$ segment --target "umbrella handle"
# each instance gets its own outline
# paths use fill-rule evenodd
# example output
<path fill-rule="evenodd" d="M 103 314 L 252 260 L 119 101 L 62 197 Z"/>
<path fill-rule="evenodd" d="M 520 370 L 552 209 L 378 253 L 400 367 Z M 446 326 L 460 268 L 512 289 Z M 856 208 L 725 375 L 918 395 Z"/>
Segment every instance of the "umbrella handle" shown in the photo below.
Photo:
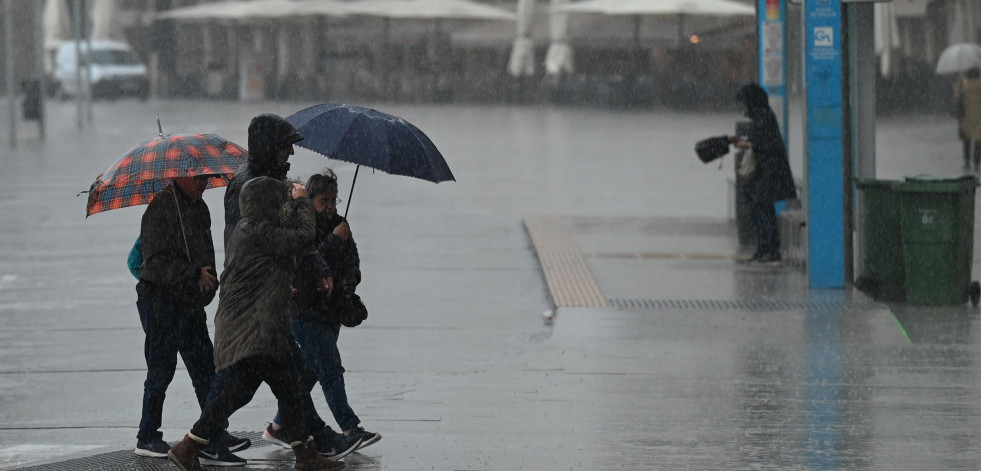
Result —
<path fill-rule="evenodd" d="M 355 185 L 359 169 L 360 169 L 360 165 L 357 165 L 353 180 L 352 185 L 350 189 L 349 196 L 345 210 L 344 219 L 346 219 L 350 205 L 353 194 L 354 185 Z"/>

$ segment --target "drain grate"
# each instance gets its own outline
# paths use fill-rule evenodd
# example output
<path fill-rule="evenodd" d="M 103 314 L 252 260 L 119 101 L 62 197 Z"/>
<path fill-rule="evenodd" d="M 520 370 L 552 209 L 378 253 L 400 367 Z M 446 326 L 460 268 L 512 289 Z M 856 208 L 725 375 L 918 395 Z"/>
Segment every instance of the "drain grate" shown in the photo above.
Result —
<path fill-rule="evenodd" d="M 173 471 L 177 468 L 166 459 L 141 457 L 134 455 L 131 449 L 127 449 L 84 457 L 65 460 L 60 462 L 44 464 L 15 469 L 22 471 L 135 471 Z M 281 461 L 263 460 L 249 460 L 248 469 L 285 470 L 293 470 L 293 462 L 291 454 L 289 458 Z M 232 432 L 233 435 L 249 438 L 252 442 L 251 448 L 257 448 L 272 445 L 261 439 L 261 433 L 251 432 Z M 212 467 L 206 466 L 205 469 L 219 469 Z"/>
<path fill-rule="evenodd" d="M 684 309 L 707 310 L 728 310 L 732 309 L 762 311 L 803 310 L 815 309 L 822 310 L 878 310 L 889 309 L 887 305 L 872 301 L 843 302 L 821 301 L 768 300 L 764 299 L 746 300 L 685 300 L 663 299 L 609 299 L 610 306 L 623 309 Z"/>

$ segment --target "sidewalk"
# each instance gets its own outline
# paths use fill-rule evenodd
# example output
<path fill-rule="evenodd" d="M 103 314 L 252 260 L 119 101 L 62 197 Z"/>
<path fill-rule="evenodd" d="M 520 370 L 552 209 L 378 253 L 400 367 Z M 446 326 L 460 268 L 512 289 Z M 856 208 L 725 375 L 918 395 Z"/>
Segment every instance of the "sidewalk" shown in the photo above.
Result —
<path fill-rule="evenodd" d="M 359 289 L 371 313 L 362 326 L 343 330 L 340 341 L 348 395 L 367 429 L 383 433 L 382 441 L 345 459 L 350 470 L 819 470 L 974 470 L 981 467 L 981 336 L 978 311 L 968 305 L 930 309 L 884 305 L 851 290 L 809 290 L 801 266 L 759 267 L 742 265 L 734 228 L 725 221 L 725 173 L 704 167 L 691 155 L 691 143 L 711 129 L 730 129 L 731 117 L 494 107 L 438 108 L 406 105 L 393 110 L 428 131 L 450 162 L 458 181 L 441 185 L 361 171 L 350 214 L 365 277 Z M 100 124 L 79 132 L 73 128 L 71 103 L 55 104 L 48 143 L 23 142 L 16 152 L 0 148 L 0 395 L 0 470 L 177 469 L 163 461 L 133 456 L 145 369 L 133 282 L 123 263 L 138 229 L 142 210 L 125 208 L 84 219 L 84 197 L 75 198 L 114 157 L 157 128 L 147 108 L 159 111 L 166 129 L 212 131 L 242 143 L 248 118 L 266 110 L 283 114 L 307 105 L 121 101 L 96 104 Z M 893 178 L 934 168 L 959 173 L 958 143 L 950 140 L 950 126 L 920 116 L 882 124 L 882 178 Z M 242 453 L 254 469 L 289 469 L 291 456 L 257 439 L 276 409 L 272 394 L 263 386 L 251 403 L 231 417 L 230 429 L 253 437 L 254 447 Z M 164 440 L 177 441 L 200 413 L 182 366 L 169 389 L 164 412 Z M 331 165 L 339 172 L 344 199 L 355 168 L 298 153 L 290 175 L 305 176 Z M 219 235 L 221 191 L 204 193 Z M 332 422 L 319 390 L 313 396 L 325 421 Z M 542 313 L 557 306 L 553 320 L 544 323 Z M 917 133 L 906 132 L 910 120 L 918 122 Z M 976 249 L 974 274 L 981 273 Z"/>

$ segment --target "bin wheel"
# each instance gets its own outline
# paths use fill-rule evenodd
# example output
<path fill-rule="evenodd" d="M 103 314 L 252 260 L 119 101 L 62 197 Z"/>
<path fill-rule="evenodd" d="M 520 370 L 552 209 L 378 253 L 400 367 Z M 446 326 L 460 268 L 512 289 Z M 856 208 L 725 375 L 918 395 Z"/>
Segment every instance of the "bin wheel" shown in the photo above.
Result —
<path fill-rule="evenodd" d="M 855 280 L 854 285 L 859 290 L 864 292 L 875 299 L 879 298 L 881 294 L 881 290 L 878 283 L 873 279 L 863 276 L 861 276 Z"/>
<path fill-rule="evenodd" d="M 981 284 L 977 281 L 973 281 L 970 286 L 969 296 L 972 306 L 977 306 L 981 300 Z"/>

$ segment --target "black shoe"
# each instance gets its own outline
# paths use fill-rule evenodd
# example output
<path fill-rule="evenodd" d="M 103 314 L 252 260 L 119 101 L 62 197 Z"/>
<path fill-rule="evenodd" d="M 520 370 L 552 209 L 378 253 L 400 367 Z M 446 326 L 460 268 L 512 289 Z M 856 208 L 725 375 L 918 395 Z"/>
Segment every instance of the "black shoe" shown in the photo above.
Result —
<path fill-rule="evenodd" d="M 750 264 L 754 263 L 762 257 L 762 253 L 757 252 L 753 254 L 753 255 L 746 259 L 737 259 L 737 263 L 744 264 Z"/>
<path fill-rule="evenodd" d="M 199 451 L 199 460 L 201 464 L 205 465 L 227 467 L 244 466 L 247 464 L 247 460 L 235 455 L 224 446 L 220 445 L 210 445 Z"/>
<path fill-rule="evenodd" d="M 318 434 L 315 438 L 315 444 L 320 455 L 334 460 L 338 460 L 346 456 L 361 446 L 363 437 L 359 436 L 349 436 L 339 433 L 337 433 L 330 429 L 326 429 L 323 433 Z"/>
<path fill-rule="evenodd" d="M 362 449 L 379 441 L 383 437 L 378 433 L 369 432 L 359 425 L 344 433 L 349 436 L 358 436 L 362 438 L 362 442 L 357 449 Z"/>
<path fill-rule="evenodd" d="M 271 422 L 265 430 L 262 437 L 264 441 L 275 444 L 287 449 L 292 449 L 291 445 L 285 439 L 283 433 L 284 429 L 274 430 Z"/>
<path fill-rule="evenodd" d="M 171 446 L 158 437 L 158 439 L 145 441 L 139 439 L 135 450 L 134 448 L 134 453 L 139 456 L 158 458 L 166 458 Z"/>
<path fill-rule="evenodd" d="M 247 438 L 234 436 L 225 431 L 219 441 L 220 444 L 225 447 L 231 452 L 242 451 L 251 447 L 251 440 Z"/>

